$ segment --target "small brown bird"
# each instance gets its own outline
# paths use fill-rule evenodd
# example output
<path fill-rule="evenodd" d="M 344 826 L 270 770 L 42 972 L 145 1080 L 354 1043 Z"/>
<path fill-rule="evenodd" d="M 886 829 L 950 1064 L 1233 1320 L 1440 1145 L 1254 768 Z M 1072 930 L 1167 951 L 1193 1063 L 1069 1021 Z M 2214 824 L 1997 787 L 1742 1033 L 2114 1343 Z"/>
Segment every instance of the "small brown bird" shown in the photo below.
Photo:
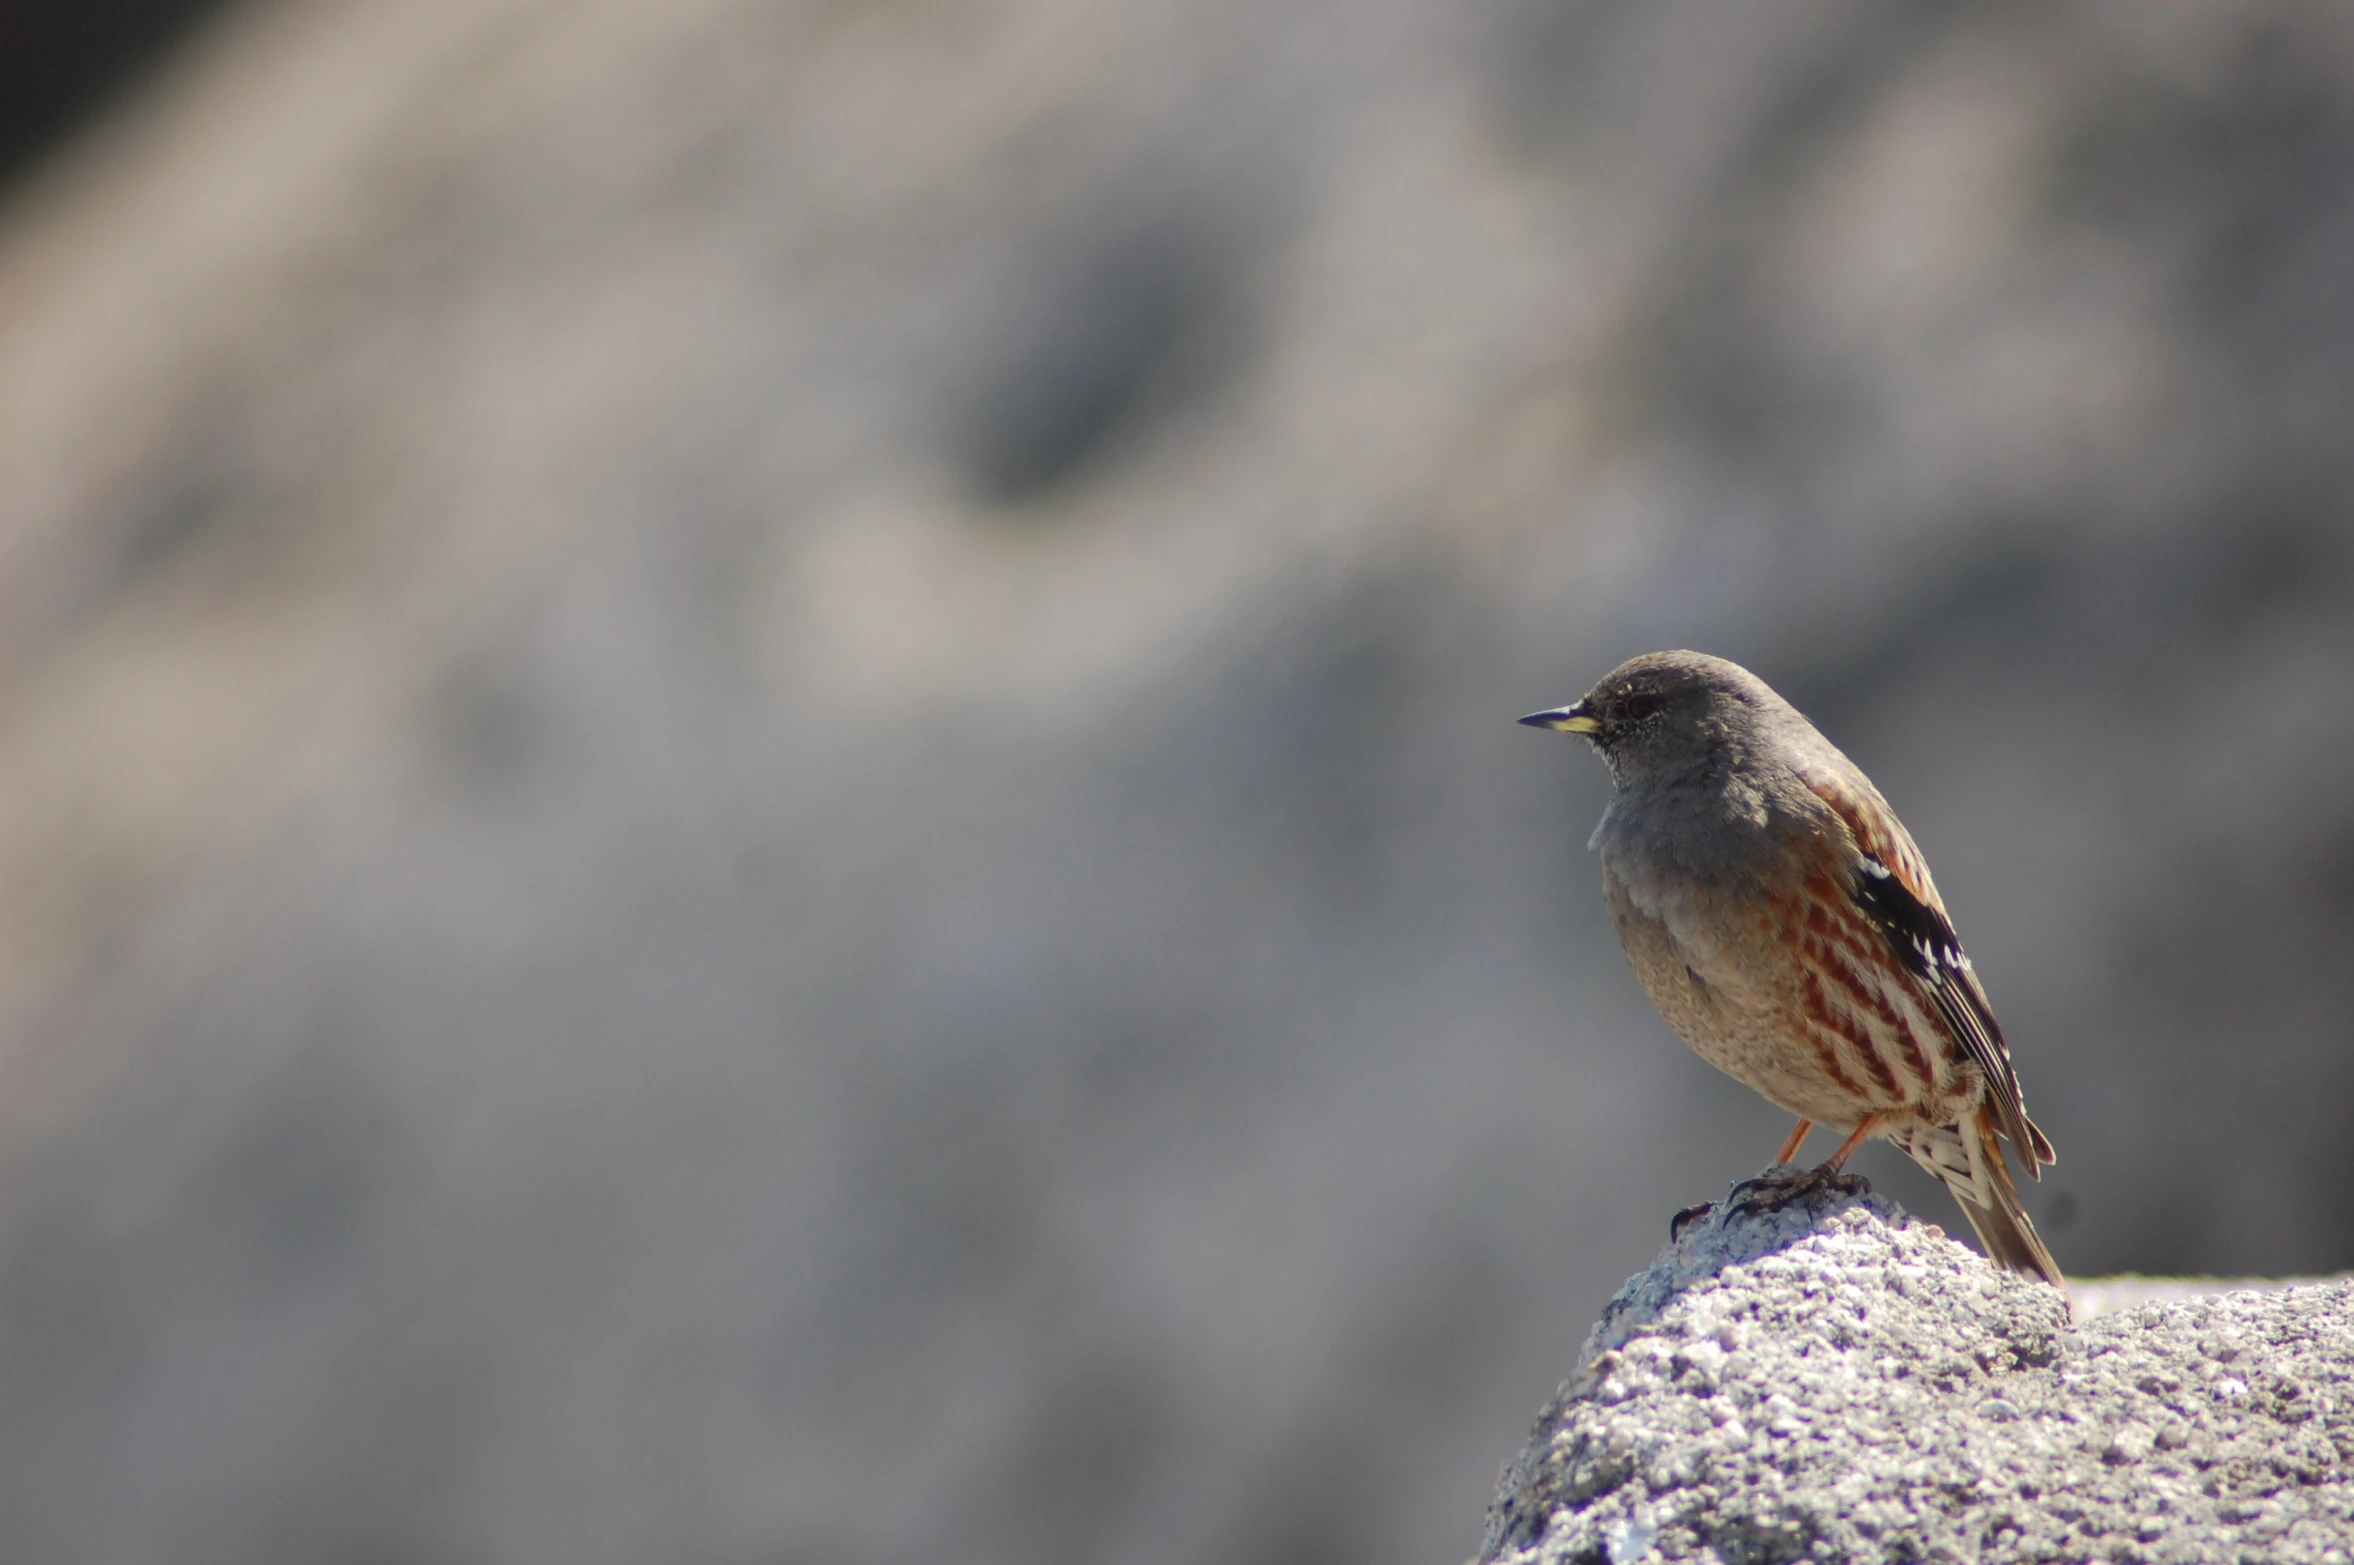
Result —
<path fill-rule="evenodd" d="M 2028 1115 L 2001 1031 L 1912 839 L 1870 780 L 1798 712 L 1747 669 L 1704 654 L 1673 650 L 1636 657 L 1614 669 L 1573 705 L 1519 721 L 1586 737 L 1610 768 L 1615 794 L 1593 836 L 1616 933 L 1641 982 L 1668 1023 L 1700 1056 L 1799 1118 L 1775 1163 L 1789 1164 L 1816 1125 L 1846 1138 L 1824 1165 L 1768 1194 L 1786 1196 L 1839 1180 L 1842 1164 L 1867 1137 L 1890 1141 L 1944 1183 L 1997 1263 L 2065 1288 L 2063 1275 L 2022 1208 L 2000 1145 L 2007 1138 L 2032 1178 L 2055 1153 Z"/>

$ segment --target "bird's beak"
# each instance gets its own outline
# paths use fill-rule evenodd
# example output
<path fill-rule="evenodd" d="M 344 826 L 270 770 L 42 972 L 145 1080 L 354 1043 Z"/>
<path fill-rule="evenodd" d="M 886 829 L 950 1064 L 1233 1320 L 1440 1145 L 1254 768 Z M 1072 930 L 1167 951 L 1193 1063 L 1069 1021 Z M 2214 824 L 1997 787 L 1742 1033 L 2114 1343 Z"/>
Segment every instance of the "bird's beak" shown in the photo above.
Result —
<path fill-rule="evenodd" d="M 1534 714 L 1517 719 L 1521 724 L 1579 735 L 1590 735 L 1600 727 L 1596 719 L 1586 713 L 1580 703 L 1563 708 Z"/>

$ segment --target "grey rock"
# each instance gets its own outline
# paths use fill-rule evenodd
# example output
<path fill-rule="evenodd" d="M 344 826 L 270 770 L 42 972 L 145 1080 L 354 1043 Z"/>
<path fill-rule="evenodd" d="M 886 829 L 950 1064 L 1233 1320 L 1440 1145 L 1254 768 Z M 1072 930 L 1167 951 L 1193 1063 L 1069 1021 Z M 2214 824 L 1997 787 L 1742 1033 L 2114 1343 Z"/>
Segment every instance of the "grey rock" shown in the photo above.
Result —
<path fill-rule="evenodd" d="M 1883 1198 L 1826 1196 L 1774 1215 L 1729 1214 L 1722 1203 L 1620 1290 L 1586 1340 L 1576 1372 L 1546 1408 L 1492 1504 L 1480 1560 L 1528 1565 L 1630 1565 L 1630 1561 L 2241 1560 L 2343 1562 L 2354 1558 L 2354 1281 L 2161 1301 L 2078 1323 L 2058 1291 L 2005 1273 Z"/>

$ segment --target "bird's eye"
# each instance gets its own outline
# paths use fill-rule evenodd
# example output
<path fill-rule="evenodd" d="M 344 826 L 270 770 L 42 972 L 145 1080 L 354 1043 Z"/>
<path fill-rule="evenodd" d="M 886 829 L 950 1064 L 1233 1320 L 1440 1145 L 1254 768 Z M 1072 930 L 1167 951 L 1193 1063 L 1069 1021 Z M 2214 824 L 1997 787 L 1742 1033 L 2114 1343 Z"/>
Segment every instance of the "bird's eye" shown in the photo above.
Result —
<path fill-rule="evenodd" d="M 1657 709 L 1659 701 L 1657 696 L 1649 694 L 1634 694 L 1626 697 L 1622 703 L 1622 712 L 1627 720 L 1639 722 L 1648 717 Z"/>

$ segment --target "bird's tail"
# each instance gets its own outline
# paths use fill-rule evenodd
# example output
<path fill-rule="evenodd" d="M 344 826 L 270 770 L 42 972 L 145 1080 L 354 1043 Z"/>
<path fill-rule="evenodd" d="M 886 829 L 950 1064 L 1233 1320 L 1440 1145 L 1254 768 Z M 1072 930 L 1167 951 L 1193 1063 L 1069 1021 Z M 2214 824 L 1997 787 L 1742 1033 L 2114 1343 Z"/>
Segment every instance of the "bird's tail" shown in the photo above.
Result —
<path fill-rule="evenodd" d="M 1888 1138 L 1942 1182 L 1961 1208 L 1991 1259 L 2008 1269 L 2039 1277 L 2066 1292 L 2065 1278 L 2025 1212 L 2005 1162 L 1990 1111 L 1983 1108 L 1954 1125 L 1938 1127 L 1917 1124 L 1895 1128 Z"/>

